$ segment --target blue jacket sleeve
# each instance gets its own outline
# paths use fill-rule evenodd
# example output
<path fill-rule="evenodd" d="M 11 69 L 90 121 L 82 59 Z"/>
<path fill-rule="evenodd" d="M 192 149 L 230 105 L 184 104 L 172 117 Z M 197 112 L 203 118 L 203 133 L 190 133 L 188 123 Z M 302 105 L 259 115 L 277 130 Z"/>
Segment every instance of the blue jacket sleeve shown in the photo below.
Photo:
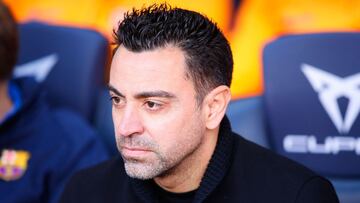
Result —
<path fill-rule="evenodd" d="M 94 131 L 85 121 L 76 115 L 66 110 L 58 110 L 54 112 L 54 117 L 57 122 L 62 134 L 62 138 L 60 141 L 59 147 L 57 150 L 57 158 L 53 158 L 54 166 L 49 174 L 47 192 L 49 202 L 54 203 L 58 201 L 65 185 L 68 180 L 73 174 L 79 170 L 96 164 L 107 159 L 108 155 L 107 151 L 104 146 L 102 141 L 98 135 Z"/>

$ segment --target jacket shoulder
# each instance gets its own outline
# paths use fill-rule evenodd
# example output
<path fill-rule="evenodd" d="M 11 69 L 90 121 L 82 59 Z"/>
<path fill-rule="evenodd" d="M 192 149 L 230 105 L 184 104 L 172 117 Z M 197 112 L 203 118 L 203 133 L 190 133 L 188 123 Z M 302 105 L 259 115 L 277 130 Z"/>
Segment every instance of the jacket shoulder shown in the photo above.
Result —
<path fill-rule="evenodd" d="M 81 170 L 72 176 L 70 180 L 66 186 L 61 198 L 61 202 L 67 203 L 76 202 L 106 202 L 113 201 L 117 199 L 116 194 L 128 187 L 127 181 L 128 182 L 126 173 L 125 173 L 122 161 L 120 157 L 117 157 L 110 160 L 101 163 L 89 168 Z"/>
<path fill-rule="evenodd" d="M 233 155 L 233 163 L 228 176 L 233 178 L 232 184 L 238 185 L 238 187 L 242 188 L 242 194 L 249 202 L 262 202 L 270 200 L 276 200 L 276 202 L 296 202 L 302 199 L 307 200 L 303 202 L 338 202 L 336 194 L 332 185 L 329 181 L 302 165 L 294 161 L 273 152 L 256 144 L 246 140 L 238 135 L 234 134 L 235 140 Z M 322 199 L 323 197 L 328 201 L 314 201 Z M 320 193 L 315 191 L 323 191 Z"/>

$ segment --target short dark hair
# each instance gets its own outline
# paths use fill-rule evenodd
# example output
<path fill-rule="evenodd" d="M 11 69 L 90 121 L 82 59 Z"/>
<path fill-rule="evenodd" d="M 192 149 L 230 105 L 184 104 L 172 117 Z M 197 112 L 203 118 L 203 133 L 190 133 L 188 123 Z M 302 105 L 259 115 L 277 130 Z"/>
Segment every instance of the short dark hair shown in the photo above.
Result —
<path fill-rule="evenodd" d="M 17 60 L 18 50 L 18 35 L 17 24 L 13 16 L 7 6 L 0 0 L 0 65 L 1 63 L 0 70 L 0 81 L 6 80 L 11 78 L 13 70 Z"/>
<path fill-rule="evenodd" d="M 118 28 L 114 33 L 116 47 L 114 51 L 121 45 L 127 49 L 134 52 L 139 52 L 164 47 L 167 45 L 174 45 L 184 51 L 187 67 L 186 75 L 192 79 L 195 87 L 197 101 L 201 102 L 208 92 L 214 88 L 221 85 L 225 85 L 230 87 L 232 77 L 233 63 L 232 53 L 229 44 L 227 40 L 217 25 L 206 17 L 196 12 L 177 8 L 171 8 L 167 3 L 159 5 L 155 4 L 139 10 L 134 9 L 130 12 L 126 13 L 123 20 L 119 24 Z"/>

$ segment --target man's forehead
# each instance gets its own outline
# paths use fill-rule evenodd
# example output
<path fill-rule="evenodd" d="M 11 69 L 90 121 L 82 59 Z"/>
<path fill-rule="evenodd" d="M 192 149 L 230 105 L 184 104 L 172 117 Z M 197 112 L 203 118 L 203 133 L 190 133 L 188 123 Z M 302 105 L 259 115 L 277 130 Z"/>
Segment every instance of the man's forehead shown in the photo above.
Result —
<path fill-rule="evenodd" d="M 145 60 L 150 59 L 154 57 L 162 57 L 162 61 L 166 62 L 171 60 L 168 59 L 180 61 L 185 61 L 185 52 L 180 48 L 174 45 L 169 44 L 162 47 L 158 47 L 153 49 L 137 51 L 131 51 L 133 50 L 127 48 L 122 45 L 119 46 L 114 55 L 114 58 L 118 57 L 123 58 L 127 58 L 131 59 L 140 57 L 144 59 Z"/>
<path fill-rule="evenodd" d="M 125 77 L 130 76 L 135 78 L 144 76 L 145 78 L 147 77 L 155 79 L 164 79 L 171 78 L 175 80 L 179 77 L 179 79 L 188 79 L 186 72 L 187 72 L 186 66 L 185 57 L 182 50 L 174 46 L 168 46 L 152 50 L 148 50 L 139 52 L 134 52 L 127 49 L 123 46 L 120 46 L 115 54 L 111 65 L 110 78 L 115 77 Z M 156 77 L 157 75 L 161 76 L 160 78 Z"/>

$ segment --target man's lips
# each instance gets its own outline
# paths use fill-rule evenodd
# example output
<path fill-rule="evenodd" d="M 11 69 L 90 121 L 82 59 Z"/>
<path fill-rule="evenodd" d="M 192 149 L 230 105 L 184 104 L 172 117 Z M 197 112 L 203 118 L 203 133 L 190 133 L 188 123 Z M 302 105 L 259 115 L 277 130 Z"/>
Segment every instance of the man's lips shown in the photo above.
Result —
<path fill-rule="evenodd" d="M 128 157 L 138 157 L 143 156 L 152 151 L 150 150 L 145 148 L 137 147 L 130 147 L 122 146 L 121 148 L 121 152 L 123 156 Z"/>

